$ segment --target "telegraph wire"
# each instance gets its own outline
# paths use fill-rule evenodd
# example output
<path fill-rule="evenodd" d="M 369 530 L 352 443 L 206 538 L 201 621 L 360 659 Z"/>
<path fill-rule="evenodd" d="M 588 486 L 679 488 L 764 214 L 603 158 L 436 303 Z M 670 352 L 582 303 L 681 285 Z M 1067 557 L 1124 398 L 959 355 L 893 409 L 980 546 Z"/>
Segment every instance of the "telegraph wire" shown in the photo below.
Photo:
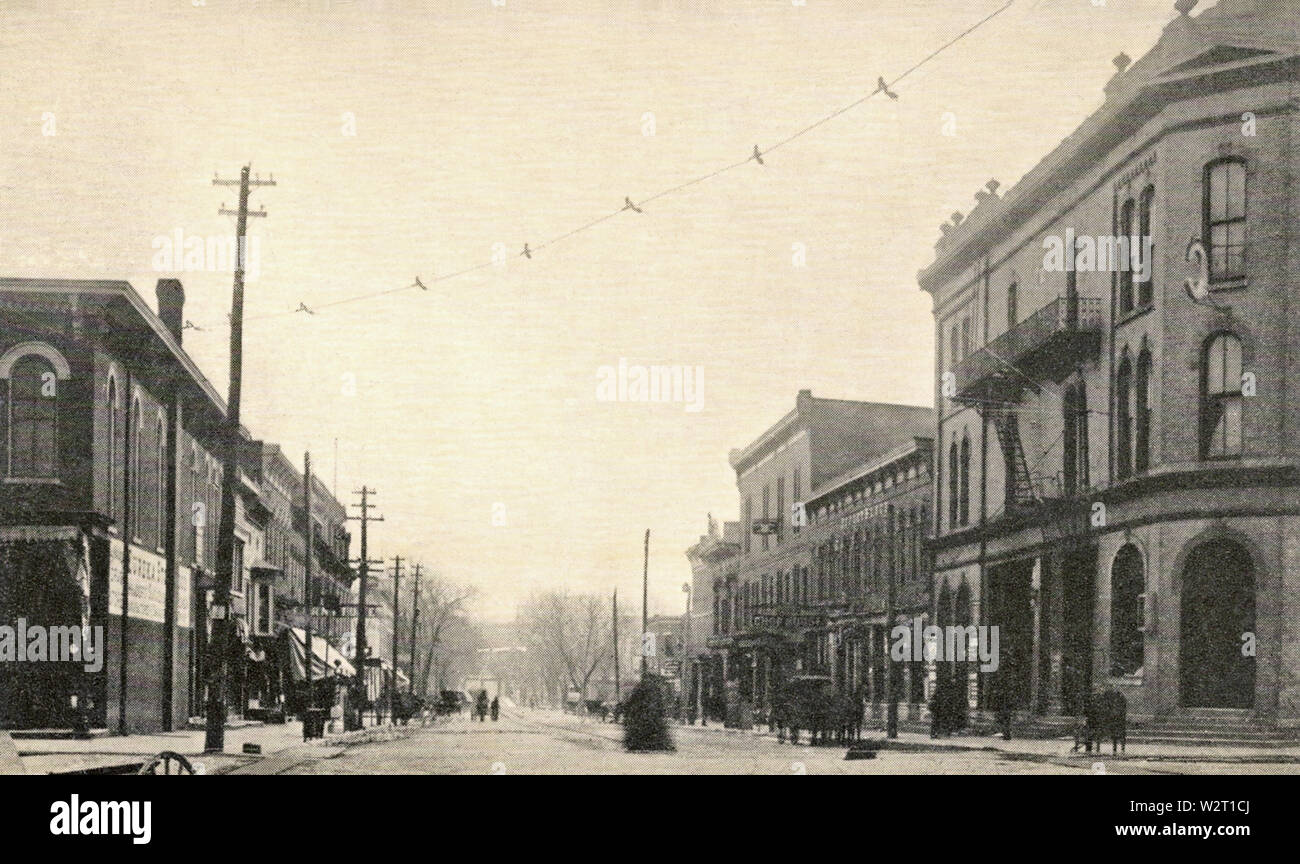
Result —
<path fill-rule="evenodd" d="M 531 247 L 526 243 L 518 256 L 531 259 L 533 253 L 554 245 L 593 228 L 631 209 L 638 212 L 646 205 L 702 183 L 755 161 L 763 165 L 762 157 L 786 145 L 883 93 L 898 98 L 890 89 L 926 64 L 1009 9 L 1017 0 L 1008 1 L 937 48 L 888 83 L 880 76 L 876 89 L 803 127 L 761 151 L 757 144 L 749 156 L 655 193 L 634 204 L 630 197 L 625 198 L 626 205 Z M 419 288 L 428 290 L 425 282 L 415 283 L 312 305 L 314 311 Z M 428 278 L 427 284 L 449 280 L 492 266 L 497 262 L 488 261 L 440 276 Z M 263 320 L 297 314 L 306 306 L 300 300 L 300 309 L 246 316 L 244 322 Z"/>

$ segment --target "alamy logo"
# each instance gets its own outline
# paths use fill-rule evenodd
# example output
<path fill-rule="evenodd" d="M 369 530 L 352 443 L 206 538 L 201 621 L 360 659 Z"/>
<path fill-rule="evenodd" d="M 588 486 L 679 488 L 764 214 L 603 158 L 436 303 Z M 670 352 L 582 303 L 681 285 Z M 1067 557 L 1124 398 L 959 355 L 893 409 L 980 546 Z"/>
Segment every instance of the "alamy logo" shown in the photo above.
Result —
<path fill-rule="evenodd" d="M 1075 235 L 1073 229 L 1067 228 L 1065 236 L 1049 235 L 1043 238 L 1043 270 L 1049 272 L 1133 272 L 1140 282 L 1150 281 L 1154 251 L 1154 242 L 1151 236 Z M 1073 255 L 1067 254 L 1070 249 L 1075 250 Z"/>
<path fill-rule="evenodd" d="M 922 619 L 914 618 L 911 624 L 901 624 L 893 628 L 890 634 L 893 640 L 891 655 L 896 662 L 921 661 L 965 662 L 979 660 L 981 672 L 995 672 L 999 665 L 999 629 L 998 625 L 939 626 L 922 624 Z"/>
<path fill-rule="evenodd" d="M 597 402 L 683 402 L 688 413 L 697 413 L 703 408 L 703 367 L 675 365 L 630 365 L 621 357 L 617 366 L 600 366 L 596 374 L 600 380 L 596 389 Z"/>
<path fill-rule="evenodd" d="M 185 235 L 181 228 L 176 228 L 171 235 L 158 235 L 152 239 L 152 248 L 156 251 L 151 260 L 152 268 L 157 272 L 175 273 L 190 272 L 214 272 L 233 273 L 236 260 L 241 264 L 247 282 L 256 281 L 260 274 L 260 237 L 246 235 L 241 245 L 234 235 L 219 236 Z"/>
<path fill-rule="evenodd" d="M 69 801 L 56 801 L 51 804 L 50 833 L 57 836 L 94 835 L 126 835 L 132 837 L 132 842 L 137 845 L 149 844 L 151 837 L 151 801 L 81 801 L 79 795 L 72 794 Z"/>
<path fill-rule="evenodd" d="M 0 662 L 82 662 L 85 672 L 99 672 L 103 667 L 104 640 L 102 627 L 28 625 L 25 618 L 19 617 L 15 625 L 0 625 Z"/>

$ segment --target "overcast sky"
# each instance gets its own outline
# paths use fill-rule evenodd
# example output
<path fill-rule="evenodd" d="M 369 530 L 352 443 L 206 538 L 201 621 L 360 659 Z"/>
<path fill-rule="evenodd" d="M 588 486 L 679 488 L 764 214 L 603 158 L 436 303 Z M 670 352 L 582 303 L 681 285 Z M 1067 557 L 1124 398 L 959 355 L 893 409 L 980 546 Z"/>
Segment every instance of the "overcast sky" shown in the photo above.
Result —
<path fill-rule="evenodd" d="M 639 597 L 642 532 L 651 528 L 651 612 L 680 612 L 689 568 L 683 551 L 705 530 L 705 513 L 737 519 L 735 480 L 726 458 L 790 410 L 801 387 L 825 397 L 931 404 L 933 336 L 929 302 L 914 277 L 932 258 L 939 225 L 992 177 L 1009 187 L 1097 107 L 1119 50 L 1139 58 L 1175 13 L 1167 0 L 1023 0 L 897 85 L 898 102 L 875 97 L 764 158 L 606 221 L 524 259 L 516 254 L 621 207 L 743 158 L 868 93 L 1001 5 L 1001 0 L 732 0 L 440 0 L 179 1 L 5 0 L 0 15 L 0 275 L 126 279 L 153 302 L 155 237 L 231 235 L 235 190 L 211 186 L 213 172 L 234 178 L 245 161 L 280 185 L 254 193 L 260 271 L 247 287 L 247 315 L 255 318 L 411 284 L 492 260 L 494 243 L 509 251 L 506 264 L 418 289 L 305 313 L 250 320 L 245 331 L 244 423 L 258 436 L 278 441 L 299 461 L 306 448 L 327 484 L 337 475 L 341 499 L 363 482 L 380 491 L 371 555 L 400 555 L 482 588 L 481 614 L 503 619 L 530 590 L 558 586 Z M 598 371 L 619 362 L 703 367 L 702 406 L 597 401 Z M 230 273 L 187 272 L 187 349 L 225 393 Z M 795 243 L 806 246 L 806 266 L 794 266 Z M 505 526 L 493 525 L 493 504 L 504 507 Z"/>

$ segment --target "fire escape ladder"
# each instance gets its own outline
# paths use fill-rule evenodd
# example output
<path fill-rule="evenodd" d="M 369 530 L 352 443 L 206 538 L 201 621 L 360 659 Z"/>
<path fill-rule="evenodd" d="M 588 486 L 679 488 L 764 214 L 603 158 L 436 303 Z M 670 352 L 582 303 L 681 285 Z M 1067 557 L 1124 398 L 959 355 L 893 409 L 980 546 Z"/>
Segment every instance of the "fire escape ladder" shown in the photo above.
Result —
<path fill-rule="evenodd" d="M 987 409 L 988 415 L 995 427 L 1008 471 L 1008 504 L 1025 506 L 1037 503 L 1038 499 L 1029 471 L 1021 437 L 1019 431 L 1019 416 L 1014 406 L 990 405 Z"/>

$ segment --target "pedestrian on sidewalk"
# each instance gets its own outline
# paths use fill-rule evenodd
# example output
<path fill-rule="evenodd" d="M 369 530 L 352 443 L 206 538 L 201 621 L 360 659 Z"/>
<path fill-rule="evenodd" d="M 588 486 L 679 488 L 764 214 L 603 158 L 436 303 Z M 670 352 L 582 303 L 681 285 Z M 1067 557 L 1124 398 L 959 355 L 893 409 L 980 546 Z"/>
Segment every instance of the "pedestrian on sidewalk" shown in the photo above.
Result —
<path fill-rule="evenodd" d="M 494 696 L 491 701 L 490 706 L 491 718 L 493 722 L 497 722 L 499 718 L 499 697 Z"/>

